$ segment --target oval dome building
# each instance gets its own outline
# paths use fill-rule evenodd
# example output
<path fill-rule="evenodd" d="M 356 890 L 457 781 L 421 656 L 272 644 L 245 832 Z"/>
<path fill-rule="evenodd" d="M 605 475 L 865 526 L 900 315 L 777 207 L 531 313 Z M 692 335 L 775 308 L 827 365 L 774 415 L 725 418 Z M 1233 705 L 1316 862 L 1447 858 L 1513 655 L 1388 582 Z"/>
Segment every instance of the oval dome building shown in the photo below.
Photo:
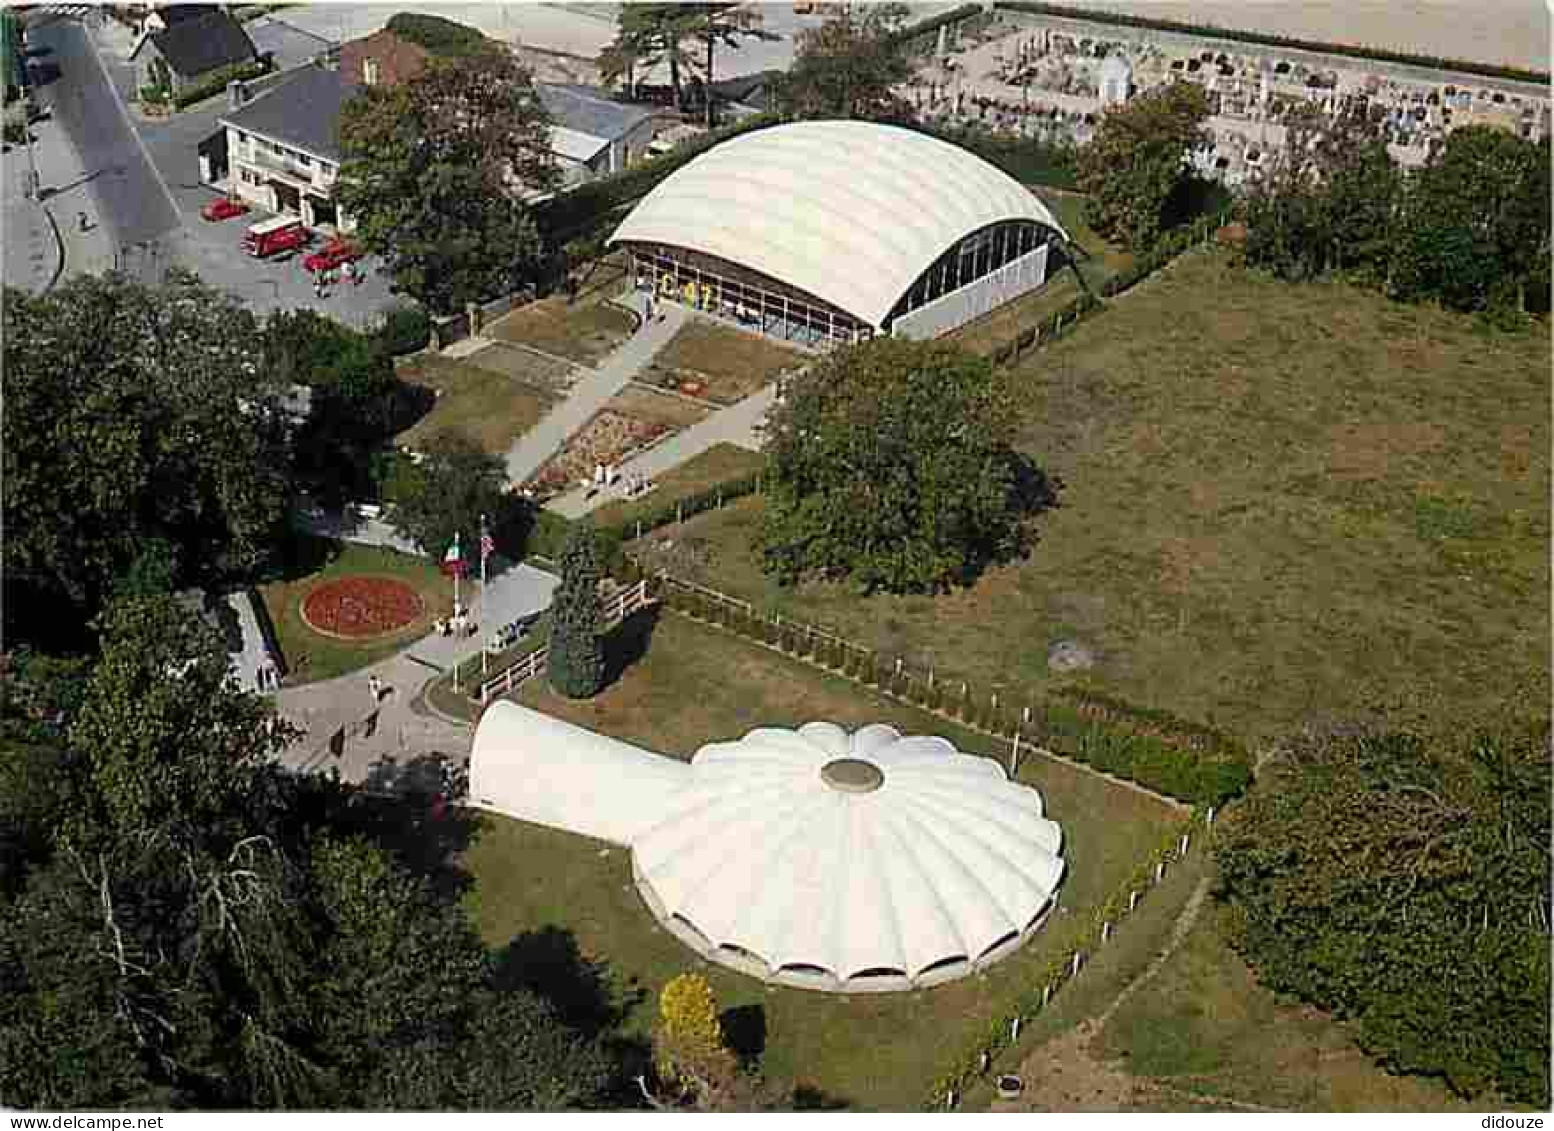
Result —
<path fill-rule="evenodd" d="M 816 121 L 765 127 L 720 143 L 664 179 L 635 206 L 610 239 L 610 246 L 628 250 L 638 286 L 651 286 L 660 297 L 720 316 L 770 336 L 811 345 L 856 341 L 879 334 L 916 338 L 934 338 L 1045 284 L 1052 244 L 1069 237 L 1039 199 L 1007 174 L 958 146 L 912 130 L 859 121 Z"/>
<path fill-rule="evenodd" d="M 1038 792 L 1008 780 L 998 762 L 962 753 L 941 737 L 906 736 L 880 723 L 853 732 L 819 721 L 793 729 L 758 728 L 737 741 L 707 744 L 688 765 L 504 702 L 491 707 L 477 729 L 470 770 L 470 799 L 480 808 L 629 846 L 635 884 L 645 904 L 669 931 L 702 956 L 763 980 L 807 989 L 853 993 L 915 989 L 975 973 L 1013 952 L 1045 922 L 1064 874 L 1062 830 L 1046 816 Z"/>

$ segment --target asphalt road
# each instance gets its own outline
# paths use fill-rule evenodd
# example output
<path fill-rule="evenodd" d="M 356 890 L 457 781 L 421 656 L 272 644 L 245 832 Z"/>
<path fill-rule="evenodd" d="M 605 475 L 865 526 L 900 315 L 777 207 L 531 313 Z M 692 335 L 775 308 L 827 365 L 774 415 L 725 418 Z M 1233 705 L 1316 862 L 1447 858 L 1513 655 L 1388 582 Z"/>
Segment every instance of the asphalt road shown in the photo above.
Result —
<path fill-rule="evenodd" d="M 36 91 L 39 101 L 52 110 L 53 117 L 86 163 L 86 176 L 100 221 L 107 226 L 117 247 L 149 243 L 166 237 L 182 226 L 180 217 L 137 138 L 84 29 L 75 21 L 57 20 L 31 30 L 28 40 L 33 47 L 46 47 L 44 82 Z"/>

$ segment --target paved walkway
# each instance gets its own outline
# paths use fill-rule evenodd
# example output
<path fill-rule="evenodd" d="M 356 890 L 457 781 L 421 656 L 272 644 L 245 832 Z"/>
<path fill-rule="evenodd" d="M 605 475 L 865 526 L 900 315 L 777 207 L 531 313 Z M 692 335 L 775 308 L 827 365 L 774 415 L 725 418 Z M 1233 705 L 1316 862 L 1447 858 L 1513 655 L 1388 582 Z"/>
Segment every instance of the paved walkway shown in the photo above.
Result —
<path fill-rule="evenodd" d="M 507 472 L 510 483 L 521 484 L 528 480 L 598 411 L 641 371 L 687 320 L 685 312 L 666 302 L 659 307 L 664 316 L 658 321 L 644 324 L 594 370 L 577 381 L 566 398 L 533 428 L 519 438 L 507 456 Z M 635 292 L 621 301 L 640 314 L 643 295 Z"/>
<path fill-rule="evenodd" d="M 720 443 L 730 443 L 752 451 L 760 451 L 759 429 L 775 398 L 775 385 L 769 385 L 746 399 L 719 411 L 622 464 L 620 470 L 624 477 L 633 473 L 653 479 Z M 551 500 L 547 505 L 549 509 L 569 519 L 579 518 L 606 504 L 624 497 L 621 488 L 589 494 L 593 488 L 579 487 Z"/>

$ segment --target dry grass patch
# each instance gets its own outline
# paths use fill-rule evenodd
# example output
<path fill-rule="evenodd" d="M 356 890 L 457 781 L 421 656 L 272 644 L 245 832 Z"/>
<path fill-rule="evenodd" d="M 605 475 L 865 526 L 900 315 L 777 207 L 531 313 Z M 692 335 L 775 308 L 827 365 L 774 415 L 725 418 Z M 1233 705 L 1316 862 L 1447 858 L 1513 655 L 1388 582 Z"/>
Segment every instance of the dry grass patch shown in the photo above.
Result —
<path fill-rule="evenodd" d="M 484 348 L 461 359 L 465 364 L 488 370 L 542 389 L 550 390 L 559 395 L 570 389 L 582 371 L 572 363 L 511 343 L 495 341 Z"/>
<path fill-rule="evenodd" d="M 646 386 L 634 383 L 629 385 L 608 402 L 605 408 L 637 419 L 669 432 L 677 431 L 706 419 L 713 410 L 693 400 Z"/>
<path fill-rule="evenodd" d="M 1424 722 L 1454 729 L 1497 706 L 1515 688 L 1548 687 L 1550 343 L 1546 332 L 1488 335 L 1471 319 L 1393 304 L 1374 293 L 1339 284 L 1288 285 L 1234 268 L 1224 252 L 1191 255 L 1019 368 L 1025 419 L 1020 446 L 1063 482 L 1059 508 L 1043 516 L 1030 560 L 991 570 L 970 589 L 941 597 L 860 597 L 843 585 L 812 585 L 789 591 L 767 582 L 753 544 L 763 503 L 751 498 L 687 522 L 674 538 L 704 547 L 696 579 L 790 616 L 826 625 L 865 645 L 986 687 L 1045 688 L 1047 650 L 1057 639 L 1078 638 L 1101 656 L 1089 680 L 1128 699 L 1227 725 L 1253 742 L 1272 739 L 1318 716 L 1366 718 L 1378 702 L 1410 706 Z M 1401 365 L 1393 348 L 1399 340 L 1424 341 L 1415 354 L 1437 358 L 1426 368 Z"/>
<path fill-rule="evenodd" d="M 765 337 L 702 319 L 692 319 L 678 331 L 669 344 L 657 354 L 644 379 L 653 384 L 678 389 L 725 405 L 739 402 L 778 378 L 781 371 L 804 363 L 805 355 L 775 343 Z"/>
<path fill-rule="evenodd" d="M 421 355 L 398 369 L 401 380 L 433 388 L 439 394 L 431 412 L 396 438 L 396 444 L 414 449 L 424 448 L 434 436 L 444 433 L 463 435 L 489 454 L 505 455 L 517 438 L 536 425 L 556 401 L 551 389 L 464 362 L 433 355 Z"/>
<path fill-rule="evenodd" d="M 503 341 L 520 343 L 588 367 L 595 366 L 631 336 L 637 326 L 634 317 L 623 309 L 603 302 L 580 302 L 569 305 L 564 297 L 554 296 L 521 307 L 489 325 L 485 331 L 486 335 Z"/>

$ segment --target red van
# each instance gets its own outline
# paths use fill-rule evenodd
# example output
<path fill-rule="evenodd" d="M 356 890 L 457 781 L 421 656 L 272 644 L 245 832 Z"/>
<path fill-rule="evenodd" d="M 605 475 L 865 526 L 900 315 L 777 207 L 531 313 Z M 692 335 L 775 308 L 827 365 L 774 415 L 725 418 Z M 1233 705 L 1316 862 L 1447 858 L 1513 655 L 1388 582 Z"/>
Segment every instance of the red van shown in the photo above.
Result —
<path fill-rule="evenodd" d="M 248 254 L 257 258 L 264 258 L 286 251 L 306 246 L 312 237 L 298 217 L 279 216 L 248 227 L 243 242 L 243 250 Z"/>

